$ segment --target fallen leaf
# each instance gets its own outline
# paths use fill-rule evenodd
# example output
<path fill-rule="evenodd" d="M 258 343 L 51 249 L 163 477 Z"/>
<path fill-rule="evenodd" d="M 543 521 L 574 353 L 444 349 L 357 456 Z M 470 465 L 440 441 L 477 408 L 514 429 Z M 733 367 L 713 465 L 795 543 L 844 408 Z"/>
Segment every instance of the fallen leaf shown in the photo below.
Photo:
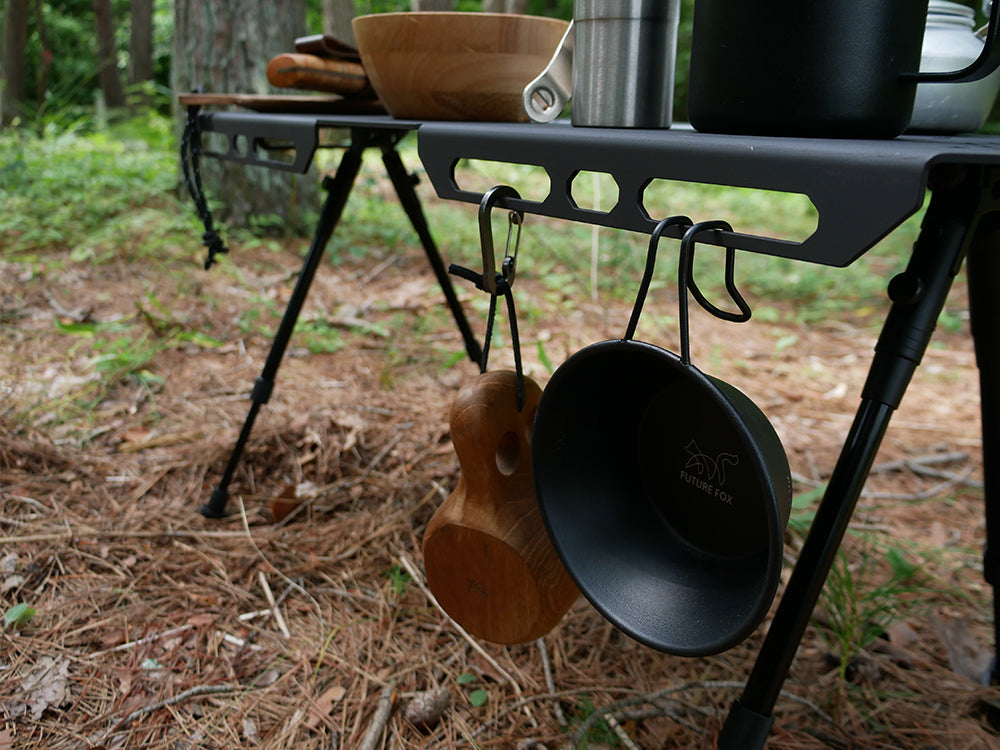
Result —
<path fill-rule="evenodd" d="M 840 399 L 845 397 L 849 390 L 846 382 L 842 382 L 823 395 L 823 399 Z"/>
<path fill-rule="evenodd" d="M 310 729 L 316 729 L 319 725 L 329 714 L 333 708 L 346 694 L 346 690 L 343 686 L 335 685 L 326 690 L 315 702 L 309 706 L 309 715 L 305 722 L 305 726 Z"/>
<path fill-rule="evenodd" d="M 14 734 L 13 729 L 8 728 L 0 731 L 0 750 L 13 750 L 13 742 Z"/>
<path fill-rule="evenodd" d="M 429 295 L 433 293 L 433 287 L 427 279 L 420 277 L 397 284 L 384 294 L 384 302 L 393 310 L 419 309 L 427 304 Z"/>
<path fill-rule="evenodd" d="M 907 623 L 901 621 L 890 624 L 886 629 L 886 634 L 890 642 L 894 645 L 901 648 L 906 648 L 918 642 L 919 640 L 919 634 Z"/>
<path fill-rule="evenodd" d="M 101 641 L 102 650 L 107 650 L 120 645 L 126 641 L 126 634 L 124 630 L 116 628 L 109 629 L 102 634 Z"/>
<path fill-rule="evenodd" d="M 251 718 L 244 718 L 242 722 L 242 733 L 245 739 L 250 743 L 256 745 L 258 741 L 259 736 L 256 724 Z"/>
<path fill-rule="evenodd" d="M 132 690 L 135 674 L 133 670 L 128 668 L 120 668 L 113 671 L 119 682 L 119 691 L 123 697 L 128 697 Z"/>
<path fill-rule="evenodd" d="M 184 635 L 179 635 L 161 639 L 158 644 L 159 649 L 164 653 L 171 653 L 180 647 L 184 643 L 185 637 Z"/>
<path fill-rule="evenodd" d="M 948 619 L 937 613 L 931 613 L 930 624 L 947 650 L 952 671 L 979 684 L 989 666 L 992 658 L 991 650 L 978 643 L 964 619 Z"/>
<path fill-rule="evenodd" d="M 262 674 L 254 683 L 258 687 L 268 687 L 274 684 L 282 676 L 278 669 L 272 669 Z"/>
<path fill-rule="evenodd" d="M 366 421 L 359 415 L 354 413 L 341 411 L 334 415 L 334 421 L 336 425 L 347 430 L 347 434 L 344 439 L 341 449 L 341 453 L 346 453 L 352 450 L 358 442 L 358 438 L 367 426 Z"/>
<path fill-rule="evenodd" d="M 214 625 L 218 618 L 216 615 L 205 613 L 193 615 L 187 619 L 186 624 L 196 627 L 207 626 Z"/>
<path fill-rule="evenodd" d="M 313 482 L 306 481 L 293 485 L 286 485 L 271 503 L 272 514 L 276 522 L 280 522 L 306 500 L 312 500 L 318 497 L 321 489 Z"/>
<path fill-rule="evenodd" d="M 927 544 L 935 547 L 943 547 L 947 545 L 951 538 L 950 534 L 944 524 L 939 521 L 933 521 L 930 527 Z"/>
<path fill-rule="evenodd" d="M 13 575 L 7 576 L 0 585 L 0 594 L 2 594 L 19 587 L 27 580 L 24 575 L 14 574 Z"/>
<path fill-rule="evenodd" d="M 275 522 L 280 522 L 298 507 L 302 501 L 295 494 L 295 489 L 294 485 L 287 485 L 279 495 L 272 500 L 271 505 L 271 511 Z"/>
<path fill-rule="evenodd" d="M 122 432 L 120 436 L 123 443 L 140 443 L 145 441 L 150 436 L 150 431 L 148 428 L 136 427 L 132 427 Z"/>
<path fill-rule="evenodd" d="M 22 680 L 21 688 L 25 696 L 25 701 L 32 716 L 36 720 L 40 719 L 43 713 L 50 708 L 56 708 L 66 701 L 69 669 L 70 663 L 68 659 L 57 660 L 47 656 L 41 658 L 35 668 Z"/>
<path fill-rule="evenodd" d="M 9 553 L 0 560 L 0 573 L 11 574 L 15 572 L 17 567 L 18 557 L 17 553 Z"/>
<path fill-rule="evenodd" d="M 480 675 L 497 682 L 501 682 L 505 681 L 505 676 L 498 670 L 496 666 L 487 659 L 478 654 L 473 654 L 472 663 Z"/>

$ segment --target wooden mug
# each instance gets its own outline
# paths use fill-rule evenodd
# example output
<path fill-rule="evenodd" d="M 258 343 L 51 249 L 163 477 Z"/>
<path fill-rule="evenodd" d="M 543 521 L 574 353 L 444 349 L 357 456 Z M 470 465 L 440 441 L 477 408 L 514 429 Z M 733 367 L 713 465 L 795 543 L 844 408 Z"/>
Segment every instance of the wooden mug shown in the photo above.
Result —
<path fill-rule="evenodd" d="M 578 596 L 578 591 L 549 540 L 535 496 L 530 447 L 533 418 L 542 393 L 538 385 L 526 376 L 524 409 L 518 410 L 517 375 L 510 371 L 486 372 L 458 392 L 450 411 L 451 434 L 462 472 L 458 485 L 433 516 L 423 538 L 424 563 L 429 586 L 446 612 L 471 634 L 493 643 L 512 644 L 536 640 L 554 627 Z"/>

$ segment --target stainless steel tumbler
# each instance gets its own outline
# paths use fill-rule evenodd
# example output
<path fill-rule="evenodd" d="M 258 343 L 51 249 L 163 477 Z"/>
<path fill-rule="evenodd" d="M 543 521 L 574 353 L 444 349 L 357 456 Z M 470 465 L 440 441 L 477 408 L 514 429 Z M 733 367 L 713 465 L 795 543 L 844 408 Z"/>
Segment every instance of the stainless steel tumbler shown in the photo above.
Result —
<path fill-rule="evenodd" d="M 640 128 L 669 128 L 672 122 L 672 109 L 680 0 L 575 0 L 574 5 L 573 95 L 572 124 L 582 126 Z"/>

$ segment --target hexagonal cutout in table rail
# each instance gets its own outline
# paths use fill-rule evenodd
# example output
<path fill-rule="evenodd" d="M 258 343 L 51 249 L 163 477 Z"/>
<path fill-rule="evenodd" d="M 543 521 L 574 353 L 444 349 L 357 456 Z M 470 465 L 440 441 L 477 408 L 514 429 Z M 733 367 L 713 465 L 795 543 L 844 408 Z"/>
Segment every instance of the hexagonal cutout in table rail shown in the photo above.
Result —
<path fill-rule="evenodd" d="M 620 198 L 619 185 L 612 175 L 604 172 L 597 172 L 580 170 L 573 175 L 570 185 L 569 199 L 577 208 L 605 213 L 611 212 L 618 203 Z"/>
<path fill-rule="evenodd" d="M 551 181 L 547 171 L 542 166 L 463 158 L 455 164 L 453 175 L 456 186 L 461 190 L 476 193 L 484 193 L 499 185 L 506 185 L 514 188 L 523 200 L 539 203 L 545 200 L 551 189 Z"/>

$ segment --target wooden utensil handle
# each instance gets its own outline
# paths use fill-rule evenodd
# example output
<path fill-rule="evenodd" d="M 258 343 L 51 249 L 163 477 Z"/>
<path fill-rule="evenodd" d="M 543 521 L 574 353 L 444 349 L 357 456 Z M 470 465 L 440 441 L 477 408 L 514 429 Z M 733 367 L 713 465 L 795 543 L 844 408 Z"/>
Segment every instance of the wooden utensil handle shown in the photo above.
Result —
<path fill-rule="evenodd" d="M 300 37 L 295 40 L 295 49 L 296 53 L 310 54 L 323 58 L 354 61 L 359 62 L 361 58 L 358 48 L 328 34 L 318 34 Z"/>
<path fill-rule="evenodd" d="M 347 95 L 357 95 L 370 90 L 368 78 L 362 65 L 346 61 L 325 59 L 312 55 L 288 53 L 271 58 L 266 71 L 268 80 L 272 85 L 283 88 L 293 88 L 332 92 Z"/>

